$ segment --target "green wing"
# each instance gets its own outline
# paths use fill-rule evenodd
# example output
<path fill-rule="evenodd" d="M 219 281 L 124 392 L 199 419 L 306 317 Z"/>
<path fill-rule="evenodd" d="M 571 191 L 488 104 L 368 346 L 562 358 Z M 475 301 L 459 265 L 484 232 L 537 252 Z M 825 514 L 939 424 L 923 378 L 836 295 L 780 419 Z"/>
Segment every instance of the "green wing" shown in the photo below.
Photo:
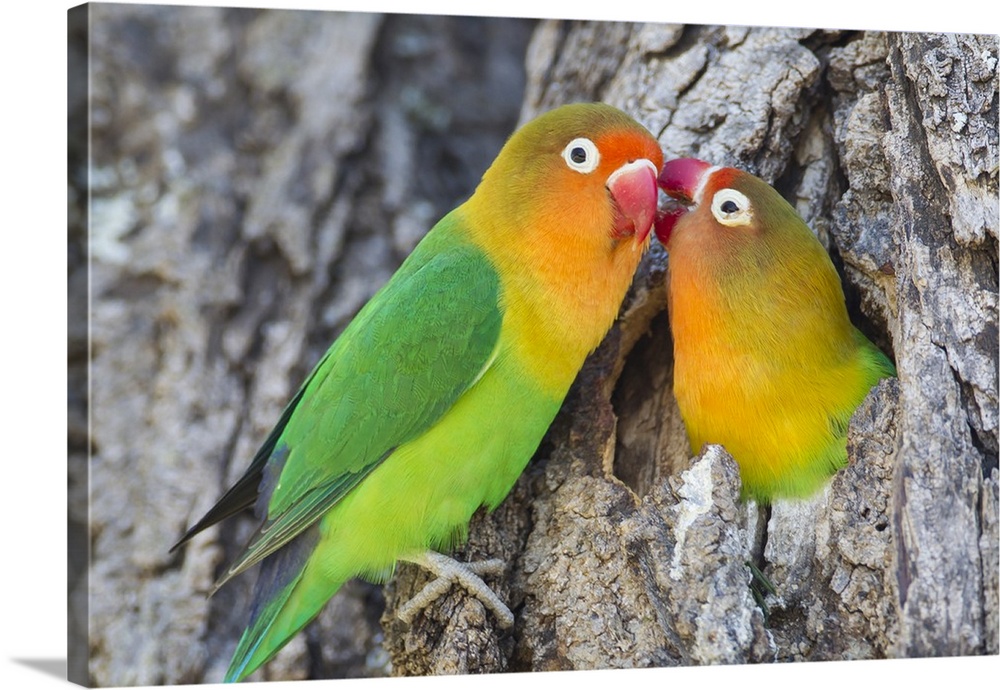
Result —
<path fill-rule="evenodd" d="M 244 476 L 196 528 L 214 513 L 222 518 L 249 504 L 248 487 L 259 484 L 256 509 L 264 523 L 217 586 L 268 556 L 308 528 L 398 447 L 429 429 L 482 374 L 492 360 L 502 321 L 499 305 L 499 281 L 495 269 L 478 248 L 457 239 L 453 230 L 458 221 L 454 214 L 444 218 L 337 339 L 297 393 Z M 231 493 L 230 505 L 221 505 Z"/>

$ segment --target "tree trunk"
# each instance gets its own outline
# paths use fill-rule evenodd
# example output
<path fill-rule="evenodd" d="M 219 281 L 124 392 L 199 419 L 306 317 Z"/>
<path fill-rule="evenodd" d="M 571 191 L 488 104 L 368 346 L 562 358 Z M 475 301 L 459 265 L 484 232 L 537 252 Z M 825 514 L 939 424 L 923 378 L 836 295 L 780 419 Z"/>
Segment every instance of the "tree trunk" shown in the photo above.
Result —
<path fill-rule="evenodd" d="M 998 653 L 997 39 L 979 36 L 94 5 L 88 29 L 71 27 L 71 45 L 89 38 L 91 86 L 90 98 L 92 143 L 88 209 L 83 148 L 70 150 L 77 211 L 69 283 L 77 300 L 87 281 L 82 219 L 90 217 L 90 399 L 82 389 L 88 361 L 86 329 L 70 329 L 70 504 L 72 600 L 71 672 L 77 681 L 106 685 L 218 682 L 244 625 L 252 576 L 242 576 L 206 600 L 212 581 L 255 526 L 243 516 L 170 553 L 173 542 L 240 475 L 301 379 L 359 307 L 390 275 L 432 223 L 467 196 L 516 123 L 564 102 L 600 99 L 644 122 L 670 157 L 691 155 L 747 169 L 775 185 L 817 232 L 841 270 L 853 318 L 897 363 L 899 379 L 880 383 L 851 420 L 850 464 L 812 501 L 780 501 L 768 509 L 740 502 L 737 466 L 718 445 L 691 459 L 672 392 L 671 344 L 663 289 L 667 255 L 656 243 L 644 258 L 615 327 L 584 367 L 540 449 L 506 501 L 492 514 L 477 513 L 460 558 L 503 557 L 506 573 L 490 582 L 516 613 L 515 627 L 503 631 L 477 601 L 454 589 L 406 626 L 394 611 L 428 579 L 423 570 L 402 564 L 385 588 L 352 581 L 256 678 L 282 679 Z M 765 613 L 750 594 L 748 562 L 759 566 L 776 586 Z"/>

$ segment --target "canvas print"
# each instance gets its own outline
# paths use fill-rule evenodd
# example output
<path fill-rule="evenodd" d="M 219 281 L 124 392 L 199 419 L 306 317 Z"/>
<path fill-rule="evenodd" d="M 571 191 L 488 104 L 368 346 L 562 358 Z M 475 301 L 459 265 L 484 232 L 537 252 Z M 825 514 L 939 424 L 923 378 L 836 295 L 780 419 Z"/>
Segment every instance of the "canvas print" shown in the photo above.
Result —
<path fill-rule="evenodd" d="M 998 38 L 994 35 L 889 32 L 854 28 L 790 28 L 95 3 L 70 9 L 69 676 L 77 684 L 99 687 L 990 655 L 998 654 Z"/>

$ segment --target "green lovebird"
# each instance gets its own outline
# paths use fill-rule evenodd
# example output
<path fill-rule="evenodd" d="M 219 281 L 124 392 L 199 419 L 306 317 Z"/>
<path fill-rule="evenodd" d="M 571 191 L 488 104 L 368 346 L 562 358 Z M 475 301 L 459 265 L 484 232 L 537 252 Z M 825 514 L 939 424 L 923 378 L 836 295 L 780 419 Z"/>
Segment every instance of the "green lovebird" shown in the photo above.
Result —
<path fill-rule="evenodd" d="M 873 386 L 882 378 L 896 375 L 893 363 L 850 322 L 838 273 L 826 251 L 793 207 L 764 181 L 738 169 L 717 167 L 696 159 L 679 159 L 666 162 L 658 181 L 666 193 L 684 205 L 667 208 L 656 221 L 656 234 L 668 252 L 667 298 L 674 351 L 674 392 L 694 453 L 705 443 L 722 444 L 739 464 L 744 494 L 764 503 L 783 497 L 804 497 L 818 490 L 832 474 L 848 462 L 846 443 L 849 419 Z"/>
<path fill-rule="evenodd" d="M 400 559 L 422 565 L 443 579 L 461 584 L 493 611 L 502 627 L 511 624 L 514 616 L 477 576 L 490 567 L 458 563 L 440 554 L 465 539 L 470 518 L 481 505 L 492 510 L 503 500 L 537 448 L 584 361 L 612 325 L 650 235 L 656 211 L 661 149 L 647 130 L 619 110 L 603 104 L 575 104 L 558 108 L 524 125 L 509 138 L 470 199 L 438 221 L 393 276 L 346 327 L 295 394 L 241 478 L 178 543 L 252 505 L 262 524 L 216 586 L 260 563 L 247 625 L 224 680 L 239 681 L 262 665 L 311 620 L 345 581 L 355 576 L 384 582 Z M 408 602 L 407 619 L 434 599 Z"/>

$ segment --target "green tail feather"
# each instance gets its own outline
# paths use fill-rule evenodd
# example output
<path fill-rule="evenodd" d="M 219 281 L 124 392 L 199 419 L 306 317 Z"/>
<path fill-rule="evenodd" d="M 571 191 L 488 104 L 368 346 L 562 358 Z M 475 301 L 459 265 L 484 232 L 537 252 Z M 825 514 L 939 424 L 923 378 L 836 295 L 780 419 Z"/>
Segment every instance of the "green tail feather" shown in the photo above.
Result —
<path fill-rule="evenodd" d="M 288 635 L 282 635 L 281 640 L 276 644 L 271 641 L 271 633 L 279 613 L 288 601 L 298 582 L 297 578 L 291 582 L 264 608 L 263 615 L 246 628 L 240 640 L 224 679 L 226 683 L 238 682 L 269 660 L 297 630 Z"/>
<path fill-rule="evenodd" d="M 317 582 L 314 573 L 307 572 L 308 563 L 318 540 L 318 530 L 314 527 L 296 538 L 283 549 L 263 561 L 254 591 L 250 620 L 238 644 L 224 679 L 226 683 L 241 681 L 274 656 L 285 644 L 314 618 L 342 583 Z"/>

